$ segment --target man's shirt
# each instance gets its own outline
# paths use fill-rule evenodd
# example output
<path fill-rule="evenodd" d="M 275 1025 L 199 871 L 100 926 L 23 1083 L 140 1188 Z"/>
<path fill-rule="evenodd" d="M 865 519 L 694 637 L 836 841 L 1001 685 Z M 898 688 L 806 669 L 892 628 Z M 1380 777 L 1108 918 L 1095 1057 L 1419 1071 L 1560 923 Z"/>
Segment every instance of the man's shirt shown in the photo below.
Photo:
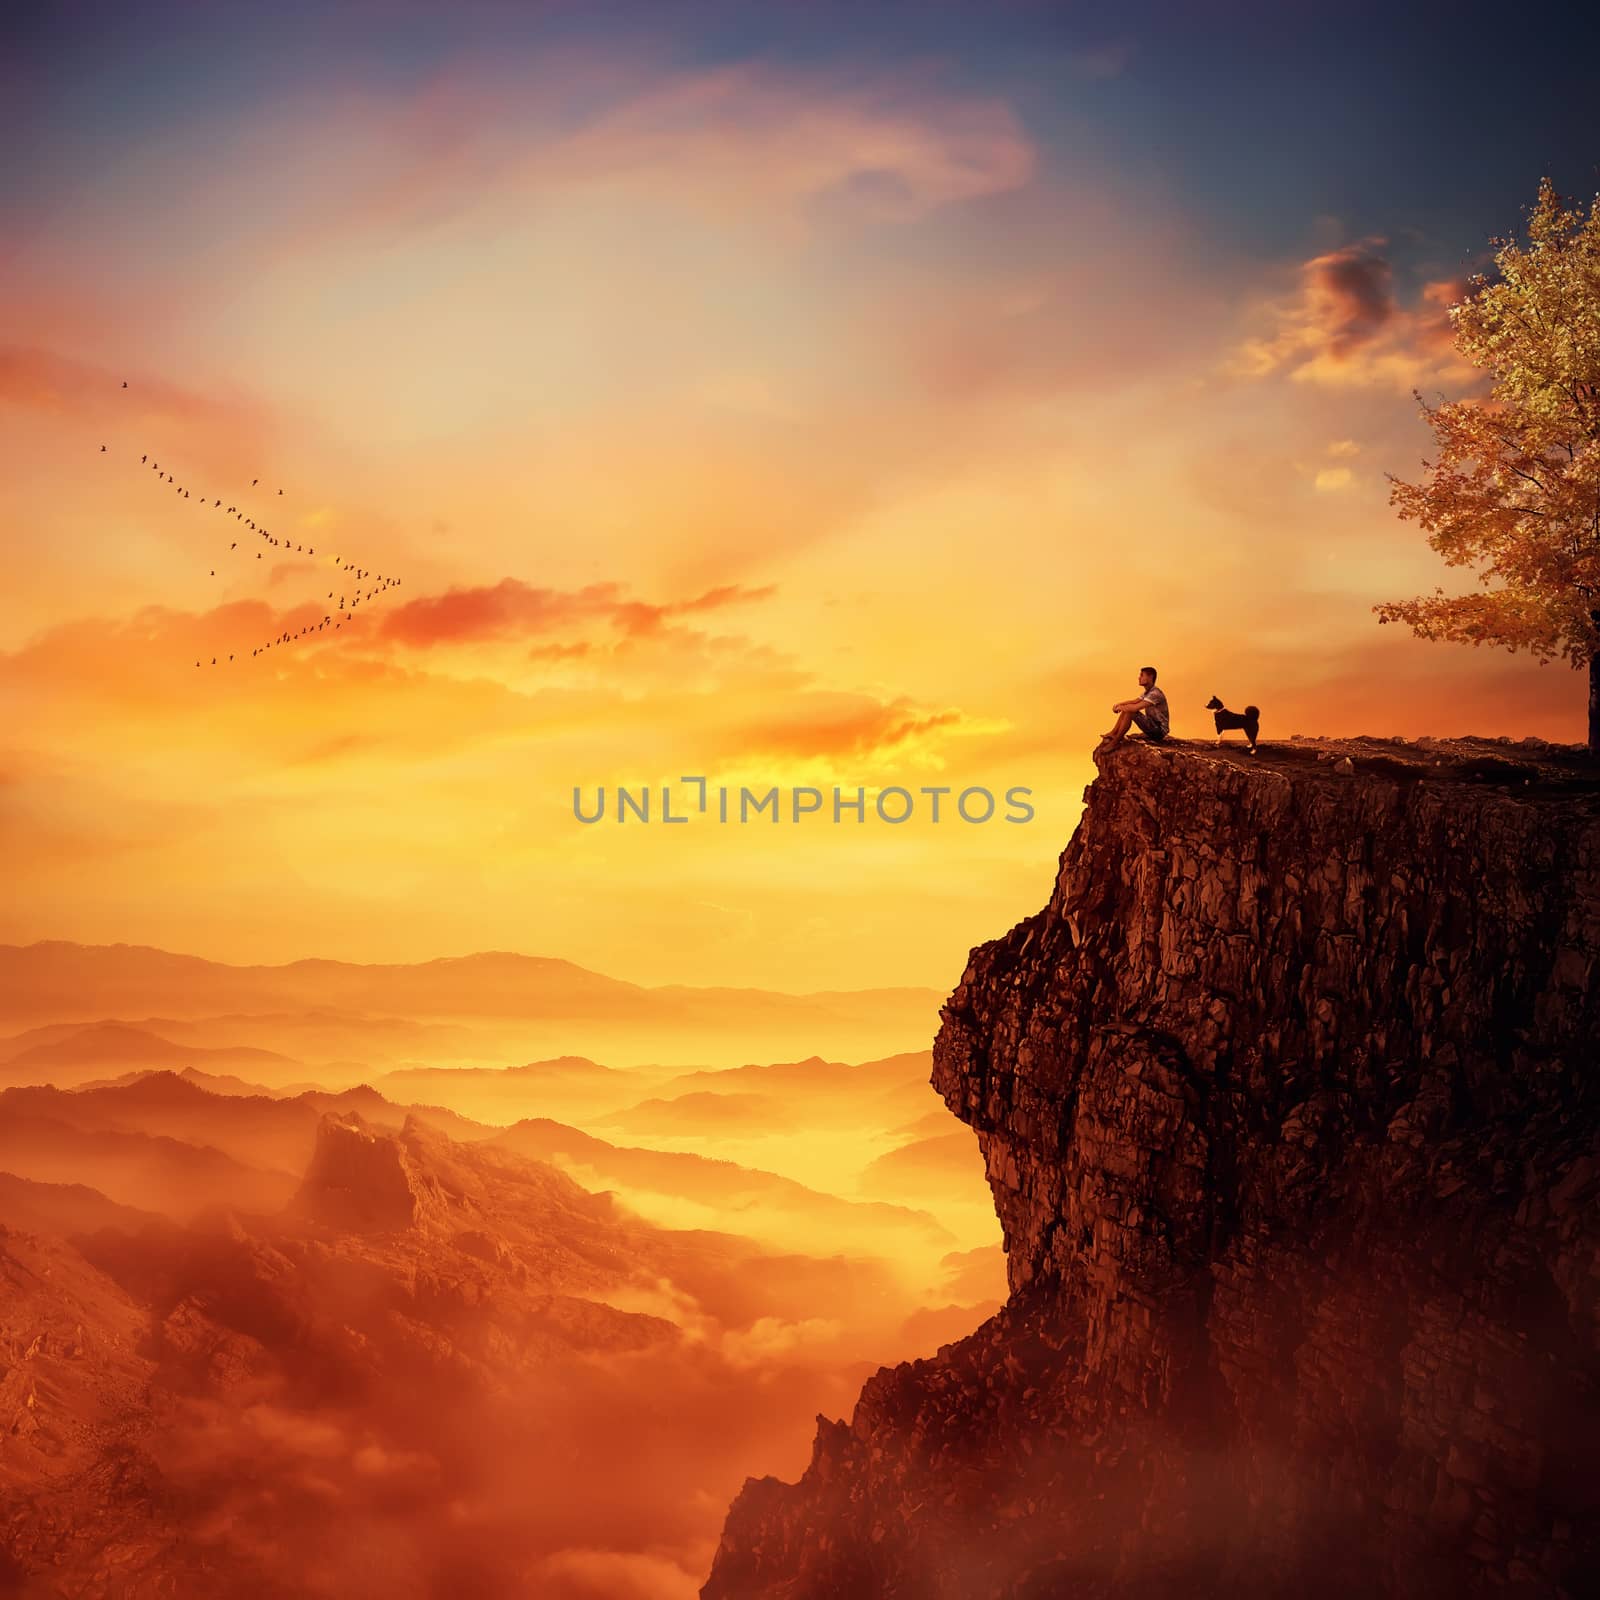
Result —
<path fill-rule="evenodd" d="M 1167 699 L 1160 686 L 1152 685 L 1143 691 L 1140 704 L 1145 710 L 1145 714 L 1158 725 L 1163 736 L 1170 732 L 1170 720 Z"/>

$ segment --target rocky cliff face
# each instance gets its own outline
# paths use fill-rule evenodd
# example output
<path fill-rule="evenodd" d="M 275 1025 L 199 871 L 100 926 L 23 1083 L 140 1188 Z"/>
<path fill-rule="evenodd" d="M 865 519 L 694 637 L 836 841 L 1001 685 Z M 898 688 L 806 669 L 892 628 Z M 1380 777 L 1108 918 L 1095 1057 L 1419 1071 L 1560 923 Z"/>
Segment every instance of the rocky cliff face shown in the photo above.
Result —
<path fill-rule="evenodd" d="M 344 1114 L 324 1114 L 319 1123 L 313 1155 L 293 1204 L 296 1211 L 326 1224 L 355 1231 L 393 1231 L 411 1228 L 448 1211 L 448 1199 L 439 1180 L 416 1160 L 408 1142 L 423 1131 L 409 1118 L 401 1138 L 372 1126 L 354 1112 Z"/>
<path fill-rule="evenodd" d="M 1258 757 L 1204 747 L 1126 747 L 1104 758 L 1046 908 L 975 952 L 942 1013 L 932 1079 L 952 1111 L 978 1131 L 1009 1257 L 1010 1302 L 968 1338 L 870 1379 L 848 1424 L 820 1418 L 812 1463 L 797 1485 L 750 1479 L 732 1507 L 703 1600 L 1098 1595 L 1573 1595 L 1600 1592 L 1600 1092 L 1600 774 L 1561 748 L 1367 740 L 1266 745 Z"/>

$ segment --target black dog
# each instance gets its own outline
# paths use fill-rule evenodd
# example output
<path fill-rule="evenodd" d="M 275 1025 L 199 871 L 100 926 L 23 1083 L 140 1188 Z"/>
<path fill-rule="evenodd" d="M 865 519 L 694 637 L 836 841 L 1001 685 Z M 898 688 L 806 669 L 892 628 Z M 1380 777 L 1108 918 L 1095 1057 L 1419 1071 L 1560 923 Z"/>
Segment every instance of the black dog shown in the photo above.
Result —
<path fill-rule="evenodd" d="M 1220 699 L 1213 695 L 1206 708 L 1213 711 L 1216 730 L 1219 735 L 1228 730 L 1240 728 L 1244 731 L 1250 752 L 1255 753 L 1259 726 L 1260 712 L 1256 706 L 1249 704 L 1241 714 L 1227 710 Z"/>

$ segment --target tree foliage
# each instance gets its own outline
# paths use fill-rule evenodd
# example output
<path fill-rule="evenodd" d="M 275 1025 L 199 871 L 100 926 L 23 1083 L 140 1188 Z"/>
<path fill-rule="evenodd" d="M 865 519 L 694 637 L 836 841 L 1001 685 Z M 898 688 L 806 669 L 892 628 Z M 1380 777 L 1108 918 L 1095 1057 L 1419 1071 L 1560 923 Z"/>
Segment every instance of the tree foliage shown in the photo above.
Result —
<path fill-rule="evenodd" d="M 1449 597 L 1444 593 L 1376 605 L 1379 621 L 1405 623 L 1424 638 L 1528 649 L 1544 661 L 1560 659 L 1591 668 L 1600 649 L 1600 194 L 1587 215 L 1566 206 L 1545 177 L 1528 223 L 1528 246 L 1495 237 L 1498 282 L 1476 273 L 1463 300 L 1449 309 L 1456 350 L 1493 377 L 1489 396 L 1430 406 L 1413 390 L 1438 444 L 1437 460 L 1423 462 L 1431 476 L 1416 485 L 1391 477 L 1390 501 L 1402 520 L 1416 519 L 1448 566 L 1475 566 L 1484 591 Z"/>

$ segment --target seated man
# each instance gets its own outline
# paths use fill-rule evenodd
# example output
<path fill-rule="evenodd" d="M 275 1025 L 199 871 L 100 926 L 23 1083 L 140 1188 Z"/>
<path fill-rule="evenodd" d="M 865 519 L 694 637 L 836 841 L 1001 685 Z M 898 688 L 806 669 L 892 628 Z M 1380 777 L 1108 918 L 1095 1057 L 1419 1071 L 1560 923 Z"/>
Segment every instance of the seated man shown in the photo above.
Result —
<path fill-rule="evenodd" d="M 1169 708 L 1164 691 L 1156 686 L 1156 668 L 1147 666 L 1140 670 L 1139 681 L 1142 691 L 1140 698 L 1115 703 L 1111 709 L 1118 714 L 1114 728 L 1102 736 L 1096 751 L 1115 747 L 1122 742 L 1130 722 L 1136 723 L 1149 741 L 1159 743 L 1167 738 L 1170 730 Z"/>

